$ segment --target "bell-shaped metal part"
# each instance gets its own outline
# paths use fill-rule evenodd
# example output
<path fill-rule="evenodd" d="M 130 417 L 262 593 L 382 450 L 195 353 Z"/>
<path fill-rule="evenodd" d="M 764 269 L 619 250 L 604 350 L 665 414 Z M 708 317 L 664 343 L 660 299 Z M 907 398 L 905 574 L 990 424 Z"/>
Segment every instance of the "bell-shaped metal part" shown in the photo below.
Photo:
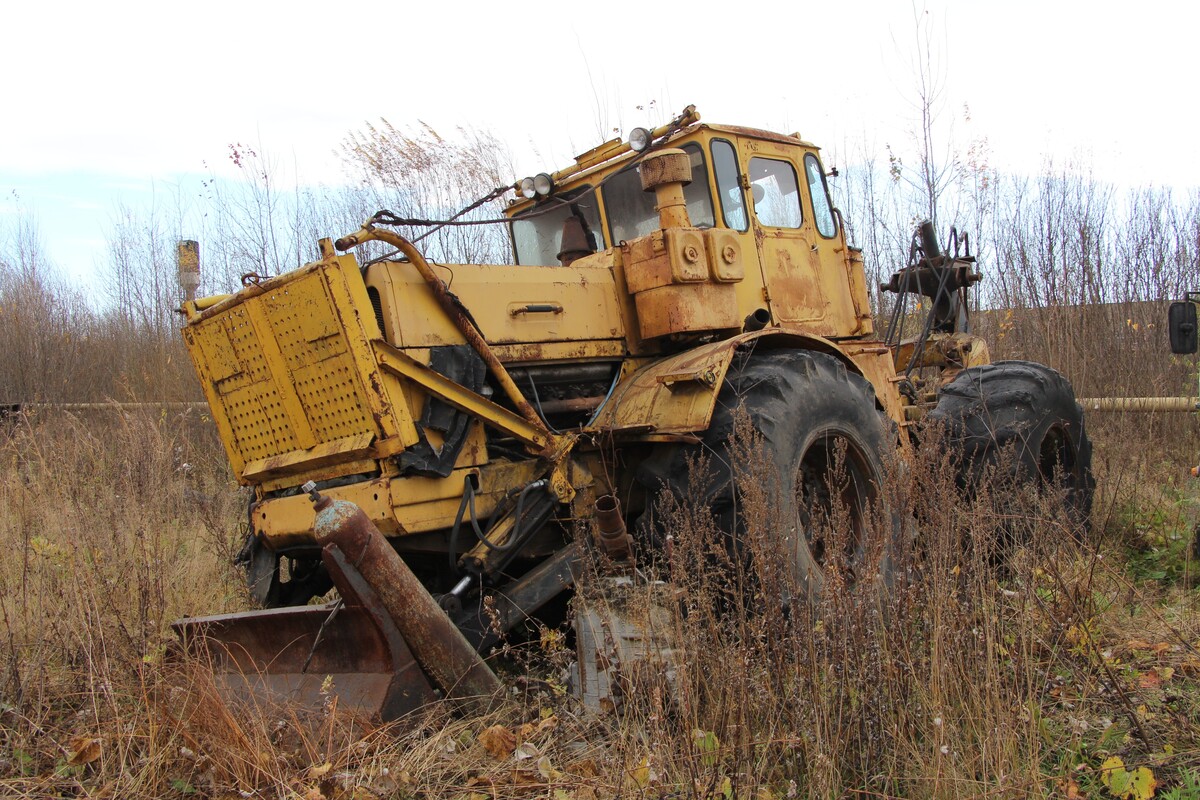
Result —
<path fill-rule="evenodd" d="M 572 214 L 564 221 L 562 231 L 560 243 L 560 252 L 556 255 L 562 265 L 566 266 L 578 259 L 594 252 L 582 219 Z"/>

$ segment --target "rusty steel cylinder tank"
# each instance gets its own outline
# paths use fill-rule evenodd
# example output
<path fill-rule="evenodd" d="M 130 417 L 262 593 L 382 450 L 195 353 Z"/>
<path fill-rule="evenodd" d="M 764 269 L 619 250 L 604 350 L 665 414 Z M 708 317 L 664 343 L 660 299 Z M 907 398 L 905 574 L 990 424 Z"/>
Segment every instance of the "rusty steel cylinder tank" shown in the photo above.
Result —
<path fill-rule="evenodd" d="M 362 510 L 354 503 L 321 496 L 307 484 L 305 488 L 312 497 L 316 514 L 314 532 L 320 545 L 334 544 L 342 551 L 348 563 L 354 566 L 375 591 L 420 665 L 448 697 L 477 710 L 484 707 L 504 688 L 500 681 Z"/>

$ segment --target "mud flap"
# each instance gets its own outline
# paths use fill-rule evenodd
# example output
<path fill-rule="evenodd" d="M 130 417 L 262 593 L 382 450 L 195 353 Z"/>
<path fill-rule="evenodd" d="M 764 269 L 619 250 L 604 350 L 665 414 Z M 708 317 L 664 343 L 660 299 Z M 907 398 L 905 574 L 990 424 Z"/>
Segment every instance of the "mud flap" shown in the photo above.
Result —
<path fill-rule="evenodd" d="M 374 591 L 336 545 L 327 545 L 321 556 L 342 598 L 341 605 L 304 606 L 182 619 L 172 625 L 191 653 L 208 658 L 224 691 L 231 699 L 244 701 L 256 698 L 290 702 L 315 708 L 334 695 L 340 706 L 387 722 L 438 700 L 437 694 Z"/>

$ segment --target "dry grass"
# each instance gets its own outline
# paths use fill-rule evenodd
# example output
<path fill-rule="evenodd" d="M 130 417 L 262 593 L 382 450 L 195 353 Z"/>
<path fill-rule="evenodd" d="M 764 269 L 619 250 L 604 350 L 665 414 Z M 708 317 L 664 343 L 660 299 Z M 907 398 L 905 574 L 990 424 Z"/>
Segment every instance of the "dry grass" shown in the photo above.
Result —
<path fill-rule="evenodd" d="M 922 498 L 954 496 L 947 464 L 928 454 L 892 476 L 891 508 L 920 519 L 921 546 L 901 535 L 896 556 L 902 577 L 889 592 L 839 585 L 815 608 L 779 600 L 797 593 L 787 572 L 728 559 L 706 510 L 667 504 L 676 541 L 673 559 L 659 565 L 681 600 L 670 608 L 683 657 L 674 690 L 634 694 L 621 717 L 590 718 L 559 687 L 562 639 L 547 635 L 520 659 L 548 680 L 530 682 L 484 719 L 455 719 L 439 708 L 402 726 L 371 727 L 336 710 L 230 706 L 219 697 L 202 666 L 168 655 L 170 620 L 183 614 L 241 609 L 245 601 L 228 567 L 242 511 L 214 441 L 205 427 L 153 416 L 82 419 L 57 416 L 5 427 L 0 485 L 0 545 L 12 556 L 0 565 L 4 704 L 0 711 L 0 792 L 14 796 L 299 797 L 524 797 L 1049 796 L 1075 784 L 1087 795 L 1102 794 L 1097 768 L 1109 754 L 1150 766 L 1164 784 L 1199 766 L 1196 591 L 1193 570 L 1169 535 L 1189 528 L 1195 514 L 1180 496 L 1145 486 L 1153 468 L 1128 457 L 1103 459 L 1097 547 L 1082 543 L 1045 497 L 998 503 L 985 491 L 971 503 L 927 503 Z M 742 500 L 751 564 L 781 563 L 769 495 L 750 490 Z M 998 572 L 986 545 L 1015 524 L 1035 542 Z M 489 752 L 483 731 L 497 726 L 512 735 L 511 747 Z M 1163 563 L 1177 570 L 1165 579 L 1145 580 Z M 751 467 L 745 486 L 769 486 Z M 1155 546 L 1180 558 L 1153 560 Z"/>

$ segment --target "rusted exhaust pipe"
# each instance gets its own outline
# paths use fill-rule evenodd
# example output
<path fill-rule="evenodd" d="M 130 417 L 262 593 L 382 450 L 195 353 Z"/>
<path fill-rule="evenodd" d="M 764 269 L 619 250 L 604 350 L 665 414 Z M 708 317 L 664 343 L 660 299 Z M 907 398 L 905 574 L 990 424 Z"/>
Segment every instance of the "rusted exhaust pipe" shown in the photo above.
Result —
<path fill-rule="evenodd" d="M 314 533 L 320 545 L 335 544 L 376 593 L 418 662 L 447 696 L 469 711 L 482 711 L 504 686 L 362 510 L 354 503 L 320 496 L 311 482 L 303 487 L 312 497 L 316 514 Z"/>
<path fill-rule="evenodd" d="M 759 308 L 747 316 L 744 322 L 744 332 L 752 332 L 762 330 L 770 323 L 771 319 L 770 312 L 765 308 Z"/>
<path fill-rule="evenodd" d="M 632 538 L 627 532 L 619 500 L 615 495 L 603 495 L 597 499 L 595 504 L 599 533 L 599 545 L 607 557 L 615 562 L 633 563 Z"/>

